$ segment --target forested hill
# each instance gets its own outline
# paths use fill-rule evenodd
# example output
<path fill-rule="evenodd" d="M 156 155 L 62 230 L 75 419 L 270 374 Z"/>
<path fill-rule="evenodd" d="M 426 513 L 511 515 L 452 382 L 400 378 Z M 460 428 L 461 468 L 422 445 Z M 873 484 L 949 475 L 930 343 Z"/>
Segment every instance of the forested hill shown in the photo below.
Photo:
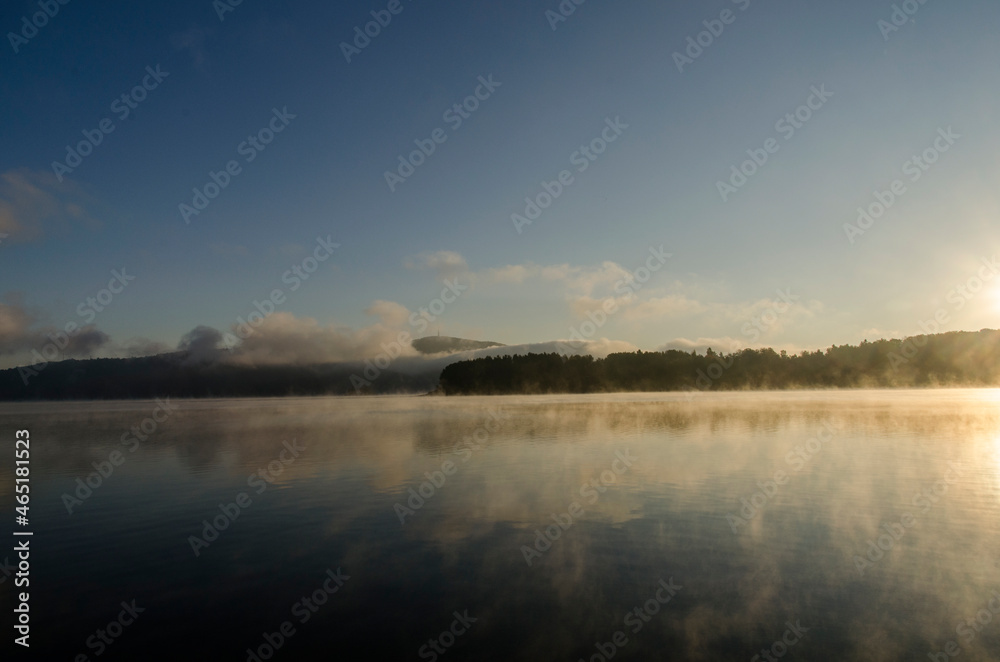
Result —
<path fill-rule="evenodd" d="M 69 360 L 38 366 L 0 370 L 0 400 L 126 399 L 164 397 L 189 398 L 224 397 L 263 397 L 409 393 L 426 392 L 436 387 L 439 369 L 405 373 L 391 368 L 371 374 L 362 363 L 323 364 L 304 366 L 266 366 L 256 367 L 214 362 L 194 362 L 182 352 L 139 358 Z M 358 378 L 370 378 L 358 383 Z"/>
<path fill-rule="evenodd" d="M 791 356 L 768 349 L 747 349 L 729 354 L 708 353 L 704 355 L 680 351 L 617 353 L 598 360 L 590 356 L 563 356 L 555 353 L 477 358 L 448 365 L 441 374 L 440 390 L 447 395 L 482 394 L 580 393 L 618 391 L 727 390 L 758 389 L 951 386 L 1000 386 L 1000 330 L 983 330 L 979 332 L 955 332 L 897 340 L 867 341 L 858 346 L 844 345 Z"/>

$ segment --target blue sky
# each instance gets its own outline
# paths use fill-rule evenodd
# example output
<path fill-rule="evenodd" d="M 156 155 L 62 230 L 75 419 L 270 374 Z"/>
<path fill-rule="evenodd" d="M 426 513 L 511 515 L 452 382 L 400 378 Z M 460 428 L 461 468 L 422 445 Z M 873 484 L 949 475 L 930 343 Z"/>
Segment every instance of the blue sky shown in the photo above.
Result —
<path fill-rule="evenodd" d="M 913 15 L 893 26 L 893 2 L 583 2 L 563 21 L 551 22 L 559 2 L 399 2 L 400 11 L 348 63 L 341 45 L 391 3 L 269 3 L 246 0 L 221 16 L 213 2 L 87 4 L 76 0 L 62 6 L 28 39 L 13 38 L 40 9 L 37 2 L 6 2 L 0 16 L 0 96 L 0 366 L 25 364 L 55 328 L 91 322 L 95 334 L 65 355 L 118 356 L 175 348 L 183 335 L 202 324 L 226 332 L 277 288 L 286 296 L 254 334 L 260 352 L 300 340 L 324 361 L 368 355 L 400 331 L 423 335 L 410 316 L 441 296 L 445 278 L 456 278 L 465 289 L 425 331 L 517 344 L 566 338 L 608 301 L 615 305 L 604 323 L 582 334 L 611 348 L 774 346 L 793 350 L 920 333 L 919 322 L 947 312 L 941 331 L 995 327 L 1000 308 L 1000 281 L 987 266 L 1000 240 L 998 23 L 1000 6 L 988 0 L 906 2 Z M 240 173 L 188 224 L 179 208 L 233 160 Z M 574 179 L 520 234 L 511 219 L 566 169 Z M 392 191 L 385 175 L 439 128 L 446 139 Z M 70 174 L 52 167 L 106 118 L 114 128 Z M 340 245 L 295 291 L 282 275 L 314 254 L 318 237 Z M 771 138 L 778 149 L 735 192 L 719 193 L 732 174 Z M 897 179 L 903 191 L 863 233 L 844 232 Z M 79 314 L 121 268 L 135 278 L 95 315 Z M 672 256 L 638 289 L 621 285 L 661 246 Z M 287 124 L 262 151 L 239 145 L 270 124 L 276 108 Z M 608 122 L 621 128 L 581 173 L 578 149 L 601 137 Z M 444 113 L 478 90 L 482 99 L 458 128 Z M 679 71 L 674 57 L 700 35 L 706 46 Z M 147 81 L 125 120 L 114 101 Z M 911 158 L 927 151 L 935 158 L 914 182 Z M 798 109 L 803 118 L 792 136 L 777 123 Z M 803 111 L 815 88 L 831 94 L 815 110 Z M 166 73 L 155 87 L 146 67 Z M 487 94 L 479 77 L 499 83 Z"/>

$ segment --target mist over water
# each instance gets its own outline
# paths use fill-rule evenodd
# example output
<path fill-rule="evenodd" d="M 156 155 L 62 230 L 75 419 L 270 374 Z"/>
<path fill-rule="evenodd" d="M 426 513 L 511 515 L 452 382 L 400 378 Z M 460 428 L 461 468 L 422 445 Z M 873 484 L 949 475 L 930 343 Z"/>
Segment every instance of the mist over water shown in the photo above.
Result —
<path fill-rule="evenodd" d="M 596 660 L 613 651 L 615 660 L 749 660 L 763 649 L 798 660 L 923 660 L 954 642 L 962 660 L 1000 660 L 1000 617 L 987 607 L 1000 587 L 1000 391 L 993 389 L 468 397 L 388 397 L 170 401 L 175 407 L 147 433 L 156 402 L 1 404 L 3 429 L 28 428 L 32 439 L 32 647 L 47 659 L 246 659 L 287 621 L 294 627 L 272 659 L 345 659 Z M 87 640 L 132 601 L 146 610 L 98 655 Z M 84 499 L 78 486 L 117 449 L 124 460 Z M 204 525 L 228 511 L 243 492 L 250 502 L 209 542 Z M 347 579 L 314 610 L 301 606 L 338 569 Z M 2 514 L 13 518 L 11 462 L 0 468 Z M 0 584 L 4 605 L 14 600 L 10 578 Z M 457 614 L 475 618 L 449 635 Z"/>

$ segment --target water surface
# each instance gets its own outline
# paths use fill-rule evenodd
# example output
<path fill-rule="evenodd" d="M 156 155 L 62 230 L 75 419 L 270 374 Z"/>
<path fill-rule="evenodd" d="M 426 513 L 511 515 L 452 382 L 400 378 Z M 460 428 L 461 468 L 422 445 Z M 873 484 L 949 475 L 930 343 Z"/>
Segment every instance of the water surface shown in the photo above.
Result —
<path fill-rule="evenodd" d="M 32 654 L 45 659 L 255 659 L 247 652 L 270 653 L 264 634 L 280 646 L 270 659 L 602 660 L 750 660 L 764 648 L 791 660 L 919 660 L 954 643 L 962 660 L 1000 660 L 1000 602 L 992 593 L 1000 590 L 1000 390 L 954 390 L 612 395 L 460 398 L 400 397 L 182 401 L 153 428 L 154 402 L 0 404 L 0 431 L 12 446 L 14 429 L 32 432 Z M 122 461 L 87 498 L 72 502 L 79 484 L 117 449 Z M 144 611 L 105 645 L 95 636 L 133 600 Z M 0 499 L 4 521 L 13 522 L 13 460 L 0 466 Z M 0 593 L 9 624 L 14 582 L 0 574 Z M 226 528 L 208 542 L 204 522 L 218 519 Z M 220 505 L 231 512 L 243 498 L 236 521 L 225 521 Z"/>

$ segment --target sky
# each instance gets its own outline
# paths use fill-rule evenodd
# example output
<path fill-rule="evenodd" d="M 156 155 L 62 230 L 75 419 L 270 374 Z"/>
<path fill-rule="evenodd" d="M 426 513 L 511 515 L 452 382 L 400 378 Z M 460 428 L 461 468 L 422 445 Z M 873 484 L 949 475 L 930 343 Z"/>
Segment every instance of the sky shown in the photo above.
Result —
<path fill-rule="evenodd" d="M 220 339 L 263 361 L 348 360 L 373 355 L 400 336 L 448 335 L 515 345 L 571 338 L 593 341 L 596 351 L 772 347 L 797 351 L 928 332 L 995 328 L 1000 311 L 1000 280 L 995 258 L 1000 237 L 999 6 L 994 0 L 809 2 L 742 0 L 687 2 L 377 0 L 363 3 L 185 1 L 159 3 L 10 0 L 0 14 L 0 368 L 34 363 L 47 345 L 47 358 L 144 355 Z"/>

